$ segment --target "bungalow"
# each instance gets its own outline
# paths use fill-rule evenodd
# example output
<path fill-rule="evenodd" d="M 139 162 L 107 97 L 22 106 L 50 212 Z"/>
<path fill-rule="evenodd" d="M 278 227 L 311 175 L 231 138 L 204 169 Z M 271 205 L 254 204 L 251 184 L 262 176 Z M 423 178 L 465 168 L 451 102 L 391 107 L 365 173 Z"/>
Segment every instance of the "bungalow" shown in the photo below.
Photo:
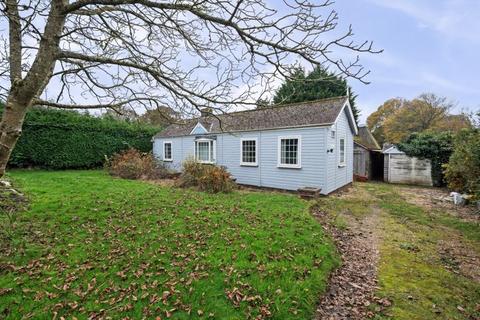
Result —
<path fill-rule="evenodd" d="M 172 169 L 181 170 L 182 162 L 189 157 L 194 157 L 198 162 L 225 166 L 239 184 L 290 190 L 295 190 L 306 187 L 319 188 L 322 194 L 328 194 L 352 182 L 353 178 L 353 137 L 358 131 L 347 96 L 320 100 L 231 113 L 214 116 L 210 113 L 203 112 L 201 117 L 189 120 L 181 124 L 172 124 L 153 138 L 153 154 Z"/>

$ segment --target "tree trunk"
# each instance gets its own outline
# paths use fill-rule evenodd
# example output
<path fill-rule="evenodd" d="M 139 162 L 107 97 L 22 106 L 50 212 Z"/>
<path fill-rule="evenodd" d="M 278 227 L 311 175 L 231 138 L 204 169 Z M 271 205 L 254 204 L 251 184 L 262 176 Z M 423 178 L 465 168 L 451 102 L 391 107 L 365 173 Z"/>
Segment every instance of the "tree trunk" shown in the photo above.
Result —
<path fill-rule="evenodd" d="M 37 97 L 40 96 L 51 77 L 54 69 L 59 49 L 60 37 L 65 24 L 66 16 L 63 10 L 64 6 L 68 4 L 68 0 L 52 0 L 49 14 L 35 59 L 30 69 L 22 80 L 21 75 L 21 70 L 16 70 L 21 63 L 21 57 L 18 50 L 21 47 L 21 38 L 18 34 L 10 38 L 10 47 L 18 49 L 12 52 L 11 63 L 10 67 L 14 69 L 11 75 L 11 86 L 10 91 L 2 117 L 0 124 L 0 179 L 5 173 L 6 166 L 17 141 L 21 134 L 23 124 L 27 110 L 31 107 Z M 18 26 L 18 11 L 16 1 L 9 1 L 8 12 L 11 23 L 11 28 L 10 33 L 15 32 L 19 33 Z"/>
<path fill-rule="evenodd" d="M 26 105 L 21 105 L 14 97 L 10 96 L 7 100 L 0 124 L 0 178 L 2 178 L 5 172 L 8 161 L 17 141 L 21 134 L 23 124 L 28 106 Z"/>

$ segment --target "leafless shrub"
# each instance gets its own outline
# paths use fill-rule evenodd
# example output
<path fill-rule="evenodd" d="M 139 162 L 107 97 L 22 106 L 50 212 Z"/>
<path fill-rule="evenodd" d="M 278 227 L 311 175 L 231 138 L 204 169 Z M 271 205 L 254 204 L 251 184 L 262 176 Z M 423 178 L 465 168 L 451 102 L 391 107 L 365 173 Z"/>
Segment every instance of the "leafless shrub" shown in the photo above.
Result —
<path fill-rule="evenodd" d="M 105 168 L 110 175 L 120 177 L 126 179 L 161 179 L 169 177 L 171 172 L 157 161 L 151 153 L 142 153 L 135 149 L 132 148 L 113 155 L 110 159 L 106 159 Z"/>
<path fill-rule="evenodd" d="M 236 185 L 228 171 L 223 167 L 212 164 L 203 164 L 196 162 L 192 157 L 184 161 L 182 165 L 182 173 L 178 181 L 177 185 L 181 187 L 198 187 L 199 190 L 213 193 L 217 193 L 221 192 L 226 193 L 233 191 L 236 187 Z"/>

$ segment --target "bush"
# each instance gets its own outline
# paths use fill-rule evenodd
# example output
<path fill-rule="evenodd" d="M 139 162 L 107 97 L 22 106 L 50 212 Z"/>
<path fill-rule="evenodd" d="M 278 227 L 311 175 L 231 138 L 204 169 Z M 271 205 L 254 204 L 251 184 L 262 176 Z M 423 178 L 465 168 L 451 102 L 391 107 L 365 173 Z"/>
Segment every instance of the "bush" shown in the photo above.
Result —
<path fill-rule="evenodd" d="M 111 159 L 107 159 L 105 166 L 110 175 L 116 176 L 127 179 L 159 179 L 168 177 L 171 173 L 167 169 L 158 163 L 151 153 L 142 153 L 137 150 L 132 148 L 121 152 L 112 156 Z"/>
<path fill-rule="evenodd" d="M 223 167 L 212 165 L 204 165 L 203 175 L 199 177 L 199 182 L 198 186 L 200 190 L 213 193 L 224 192 L 224 193 L 231 192 L 235 188 L 235 184 L 232 179 L 229 172 Z"/>
<path fill-rule="evenodd" d="M 198 186 L 199 182 L 199 178 L 203 175 L 204 165 L 197 162 L 192 158 L 187 158 L 182 164 L 182 172 L 178 184 L 181 187 L 187 187 Z"/>
<path fill-rule="evenodd" d="M 58 110 L 35 107 L 27 113 L 22 134 L 10 158 L 9 165 L 16 167 L 38 167 L 54 169 L 94 168 L 102 166 L 105 156 L 109 157 L 115 153 L 130 148 L 135 148 L 143 152 L 148 152 L 152 149 L 151 137 L 160 129 L 152 127 L 108 118 L 100 118 L 82 114 L 72 111 Z"/>
<path fill-rule="evenodd" d="M 445 178 L 450 189 L 475 195 L 476 200 L 480 200 L 480 129 L 472 129 L 468 130 L 463 130 L 456 136 L 454 144 L 454 151 L 450 158 L 448 163 L 444 167 Z"/>
<path fill-rule="evenodd" d="M 184 161 L 182 165 L 182 173 L 180 177 L 178 185 L 182 187 L 197 187 L 202 191 L 213 193 L 217 193 L 221 192 L 228 193 L 235 189 L 236 185 L 232 179 L 230 174 L 225 167 L 218 166 L 211 164 L 203 164 L 196 162 L 194 159 L 190 158 Z"/>

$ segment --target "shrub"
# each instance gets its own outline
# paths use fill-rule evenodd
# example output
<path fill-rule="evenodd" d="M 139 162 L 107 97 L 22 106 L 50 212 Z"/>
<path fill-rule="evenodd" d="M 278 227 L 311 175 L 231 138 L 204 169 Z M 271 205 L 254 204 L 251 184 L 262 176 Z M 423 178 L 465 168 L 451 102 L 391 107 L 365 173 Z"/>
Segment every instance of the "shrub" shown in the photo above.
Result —
<path fill-rule="evenodd" d="M 94 168 L 102 166 L 105 156 L 109 157 L 118 152 L 130 148 L 135 148 L 143 152 L 149 152 L 152 147 L 151 138 L 159 129 L 154 127 L 107 118 L 99 118 L 72 111 L 48 109 L 35 107 L 27 113 L 22 134 L 17 143 L 9 162 L 9 166 L 22 167 L 38 167 L 52 169 Z M 0 105 L 0 115 L 2 110 Z"/>
<path fill-rule="evenodd" d="M 221 192 L 228 193 L 235 189 L 236 185 L 232 179 L 230 173 L 223 167 L 211 164 L 203 164 L 196 162 L 192 157 L 184 161 L 182 165 L 182 173 L 180 177 L 178 185 L 182 187 L 197 187 L 202 191 L 213 193 L 217 193 Z"/>
<path fill-rule="evenodd" d="M 480 129 L 472 129 L 468 130 L 463 130 L 456 136 L 454 144 L 454 151 L 450 158 L 448 163 L 444 167 L 445 178 L 450 189 L 460 192 L 464 192 L 475 195 L 476 199 L 480 200 Z"/>
<path fill-rule="evenodd" d="M 198 186 L 200 190 L 213 193 L 224 192 L 231 192 L 235 188 L 235 184 L 232 179 L 229 172 L 223 167 L 218 166 L 214 165 L 204 165 L 203 175 L 200 176 Z"/>
<path fill-rule="evenodd" d="M 132 149 L 125 150 L 114 155 L 106 161 L 105 166 L 110 175 L 116 176 L 127 179 L 159 179 L 168 177 L 171 173 L 167 169 L 158 163 L 151 153 L 142 153 L 136 149 L 130 148 Z"/>
<path fill-rule="evenodd" d="M 203 175 L 204 165 L 200 164 L 190 157 L 185 160 L 182 164 L 182 172 L 178 184 L 181 187 L 187 187 L 198 186 L 199 182 L 199 178 Z"/>

